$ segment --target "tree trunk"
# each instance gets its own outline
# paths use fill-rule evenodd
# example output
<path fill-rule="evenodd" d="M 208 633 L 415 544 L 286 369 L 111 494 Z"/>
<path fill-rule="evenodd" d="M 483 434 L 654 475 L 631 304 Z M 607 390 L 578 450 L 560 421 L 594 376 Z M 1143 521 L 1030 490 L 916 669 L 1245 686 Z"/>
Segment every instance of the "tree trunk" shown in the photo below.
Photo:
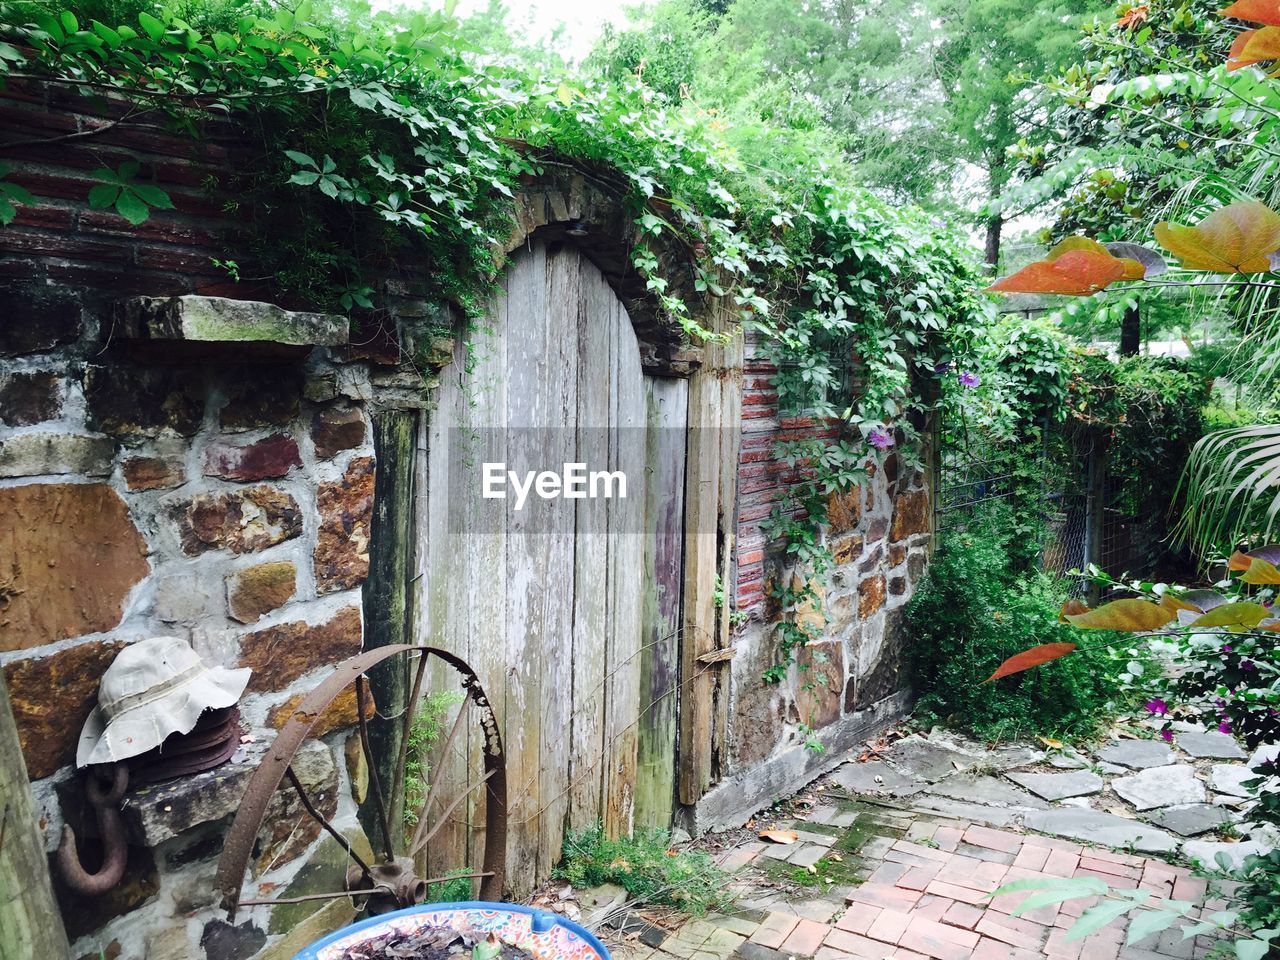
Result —
<path fill-rule="evenodd" d="M 1134 356 L 1138 354 L 1141 346 L 1141 317 L 1139 305 L 1135 303 L 1126 309 L 1121 322 L 1119 349 L 1120 356 Z"/>
<path fill-rule="evenodd" d="M 994 275 L 998 270 L 1003 220 L 1000 215 L 996 214 L 987 221 L 987 228 L 985 246 L 985 261 Z"/>

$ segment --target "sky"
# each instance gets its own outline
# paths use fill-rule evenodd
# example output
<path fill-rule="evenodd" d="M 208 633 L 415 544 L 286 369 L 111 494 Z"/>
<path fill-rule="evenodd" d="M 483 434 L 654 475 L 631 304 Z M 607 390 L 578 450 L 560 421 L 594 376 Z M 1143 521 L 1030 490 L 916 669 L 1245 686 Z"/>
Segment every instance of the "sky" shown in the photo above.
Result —
<path fill-rule="evenodd" d="M 567 27 L 561 52 L 568 60 L 579 60 L 588 53 L 606 21 L 618 24 L 625 22 L 624 7 L 637 6 L 637 0 L 506 0 L 512 22 L 529 24 L 531 37 L 546 36 L 561 22 Z M 487 6 L 487 0 L 459 0 L 456 11 L 457 15 L 464 16 Z M 429 8 L 440 8 L 443 0 L 403 0 L 406 6 L 422 5 Z"/>

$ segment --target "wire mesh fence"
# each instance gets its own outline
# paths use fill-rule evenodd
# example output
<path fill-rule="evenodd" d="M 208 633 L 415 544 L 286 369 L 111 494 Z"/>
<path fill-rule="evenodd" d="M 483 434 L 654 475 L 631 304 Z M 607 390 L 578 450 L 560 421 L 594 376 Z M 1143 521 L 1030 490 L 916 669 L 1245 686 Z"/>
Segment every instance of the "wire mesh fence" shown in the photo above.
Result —
<path fill-rule="evenodd" d="M 945 434 L 941 450 L 937 504 L 940 522 L 952 522 L 992 502 L 1025 498 L 1019 507 L 1032 506 L 1038 513 L 1041 540 L 1034 551 L 1042 568 L 1067 580 L 1070 594 L 1082 598 L 1089 594 L 1089 579 L 1082 573 L 1092 563 L 1116 576 L 1145 577 L 1153 571 L 1161 551 L 1164 529 L 1161 516 L 1136 501 L 1125 464 L 1108 464 L 1105 437 L 1093 432 L 1058 433 L 1046 424 L 1045 440 L 1034 454 L 1013 444 L 975 439 L 970 432 Z"/>

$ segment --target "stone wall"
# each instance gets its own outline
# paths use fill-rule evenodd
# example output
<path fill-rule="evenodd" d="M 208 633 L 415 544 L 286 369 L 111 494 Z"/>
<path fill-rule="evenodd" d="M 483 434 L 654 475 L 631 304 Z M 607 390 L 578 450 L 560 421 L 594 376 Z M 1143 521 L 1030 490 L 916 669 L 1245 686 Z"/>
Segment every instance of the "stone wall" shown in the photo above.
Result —
<path fill-rule="evenodd" d="M 886 457 L 881 468 L 869 460 L 870 481 L 828 501 L 829 522 L 820 533 L 836 562 L 832 573 L 816 586 L 823 607 L 800 613 L 821 638 L 797 652 L 796 663 L 782 683 L 766 684 L 760 678 L 778 656 L 775 629 L 781 611 L 770 595 L 774 583 L 796 578 L 796 570 L 778 543 L 768 543 L 762 524 L 785 498 L 796 473 L 774 455 L 778 441 L 833 435 L 807 418 L 780 418 L 771 381 L 777 370 L 759 344 L 748 340 L 744 359 L 743 426 L 739 468 L 735 608 L 735 653 L 718 688 L 725 733 L 719 748 L 720 783 L 698 804 L 695 817 L 698 828 L 734 823 L 843 758 L 847 751 L 903 714 L 910 701 L 904 671 L 902 611 L 927 565 L 932 539 L 933 516 L 927 471 L 903 468 L 896 453 Z"/>
<path fill-rule="evenodd" d="M 130 793 L 125 811 L 131 842 L 128 873 L 119 888 L 100 898 L 76 897 L 54 880 L 75 956 L 165 960 L 290 955 L 302 943 L 277 936 L 324 903 L 275 918 L 260 910 L 237 928 L 226 927 L 214 905 L 213 873 L 224 832 L 266 743 L 329 666 L 362 650 L 362 585 L 367 574 L 374 473 L 369 399 L 383 373 L 364 361 L 345 360 L 346 321 L 218 300 L 175 301 L 171 314 L 191 321 L 141 343 L 135 309 L 92 289 L 35 282 L 9 285 L 3 293 L 8 318 L 0 332 L 0 527 L 0 659 L 49 851 L 55 848 L 64 821 L 84 830 L 74 755 L 81 726 L 95 700 L 99 677 L 121 647 L 150 635 L 185 637 L 208 662 L 254 669 L 241 709 L 247 737 L 233 761 L 213 772 Z M 327 812 L 363 843 L 355 818 L 363 763 L 347 743 L 356 705 L 348 697 L 326 715 L 294 767 Z M 261 880 L 281 890 L 319 874 L 338 849 L 298 810 L 296 798 L 281 796 L 256 861 Z M 272 343 L 248 341 L 271 318 Z M 209 319 L 223 319 L 218 344 L 209 339 Z M 342 876 L 331 863 L 328 880 Z"/>

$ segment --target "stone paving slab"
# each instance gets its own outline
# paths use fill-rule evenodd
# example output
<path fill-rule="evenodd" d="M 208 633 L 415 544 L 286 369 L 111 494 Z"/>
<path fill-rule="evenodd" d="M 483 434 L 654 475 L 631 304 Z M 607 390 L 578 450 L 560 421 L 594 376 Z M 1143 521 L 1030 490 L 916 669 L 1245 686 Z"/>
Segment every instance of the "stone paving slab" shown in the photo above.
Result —
<path fill-rule="evenodd" d="M 1232 818 L 1222 807 L 1205 804 L 1189 804 L 1191 805 L 1169 807 L 1154 811 L 1149 819 L 1157 826 L 1185 837 L 1193 837 L 1215 829 L 1219 829 L 1231 822 Z"/>
<path fill-rule="evenodd" d="M 911 778 L 934 782 L 975 765 L 980 758 L 920 736 L 910 736 L 894 743 L 890 757 L 893 766 Z"/>
<path fill-rule="evenodd" d="M 1030 830 L 1121 848 L 1129 847 L 1147 853 L 1174 852 L 1178 847 L 1178 840 L 1169 833 L 1137 820 L 1131 820 L 1100 811 L 1062 808 L 1028 813 L 1023 824 Z"/>
<path fill-rule="evenodd" d="M 992 776 L 976 776 L 966 773 L 948 777 L 927 791 L 929 795 L 967 802 L 1000 807 L 1030 809 L 1046 809 L 1048 804 L 1025 791 Z"/>
<path fill-rule="evenodd" d="M 1176 745 L 1192 757 L 1223 760 L 1244 760 L 1248 756 L 1231 735 L 1214 731 L 1215 732 L 1181 733 L 1176 738 Z"/>
<path fill-rule="evenodd" d="M 1138 811 L 1143 811 L 1170 806 L 1204 802 L 1207 798 L 1204 785 L 1195 777 L 1195 768 L 1186 764 L 1174 764 L 1143 770 L 1135 774 L 1113 780 L 1110 787 Z"/>
<path fill-rule="evenodd" d="M 871 794 L 882 793 L 896 795 L 903 795 L 917 792 L 925 786 L 918 779 L 897 770 L 885 762 L 872 760 L 865 763 L 847 763 L 837 768 L 832 775 L 832 779 L 840 786 L 854 794 Z"/>
<path fill-rule="evenodd" d="M 1049 773 L 1010 773 L 1006 775 L 1012 780 L 1044 800 L 1060 800 L 1072 797 L 1091 795 L 1101 792 L 1105 784 L 1101 777 L 1087 770 L 1055 774 Z"/>
<path fill-rule="evenodd" d="M 1162 766 L 1173 763 L 1175 758 L 1173 750 L 1166 744 L 1153 740 L 1129 740 L 1125 739 L 1098 750 L 1097 757 L 1103 761 L 1138 770 Z"/>

